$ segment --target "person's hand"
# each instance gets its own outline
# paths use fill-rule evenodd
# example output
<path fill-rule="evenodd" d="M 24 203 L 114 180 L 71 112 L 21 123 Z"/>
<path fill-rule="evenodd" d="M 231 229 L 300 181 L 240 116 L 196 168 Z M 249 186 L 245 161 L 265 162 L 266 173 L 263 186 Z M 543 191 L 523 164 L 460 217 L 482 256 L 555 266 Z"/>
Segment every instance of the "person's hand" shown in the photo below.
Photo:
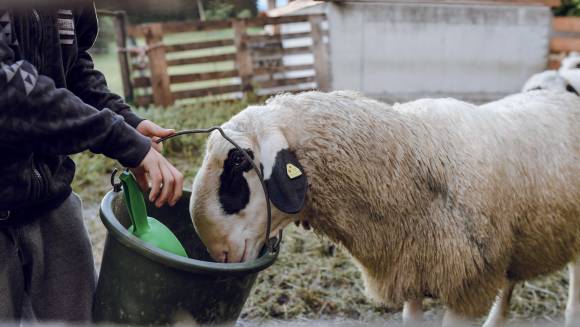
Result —
<path fill-rule="evenodd" d="M 143 120 L 136 128 L 138 132 L 147 137 L 151 138 L 153 147 L 158 151 L 161 152 L 162 148 L 162 144 L 155 142 L 163 137 L 171 135 L 175 133 L 175 130 L 171 129 L 167 129 L 163 128 L 152 122 L 148 120 Z"/>
<path fill-rule="evenodd" d="M 137 168 L 131 169 L 139 185 L 143 191 L 147 190 L 149 185 L 147 177 L 149 177 L 151 186 L 151 191 L 149 197 L 149 201 L 154 202 L 157 207 L 160 207 L 167 203 L 174 206 L 182 195 L 183 185 L 183 175 L 174 167 L 156 150 L 152 147 Z"/>

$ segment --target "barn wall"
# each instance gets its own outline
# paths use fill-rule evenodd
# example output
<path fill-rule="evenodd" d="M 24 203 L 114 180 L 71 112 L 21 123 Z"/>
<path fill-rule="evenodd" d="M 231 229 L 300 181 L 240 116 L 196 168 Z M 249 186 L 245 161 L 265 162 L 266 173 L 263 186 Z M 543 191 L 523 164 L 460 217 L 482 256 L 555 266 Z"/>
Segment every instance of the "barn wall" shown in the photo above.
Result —
<path fill-rule="evenodd" d="M 545 69 L 548 55 L 551 14 L 548 7 L 529 5 L 468 5 L 454 4 L 444 5 L 428 4 L 364 2 L 354 3 L 348 2 L 326 6 L 329 15 L 333 89 L 359 89 L 368 95 L 392 101 L 406 100 L 426 96 L 452 96 L 474 101 L 488 101 L 519 90 L 530 75 Z"/>

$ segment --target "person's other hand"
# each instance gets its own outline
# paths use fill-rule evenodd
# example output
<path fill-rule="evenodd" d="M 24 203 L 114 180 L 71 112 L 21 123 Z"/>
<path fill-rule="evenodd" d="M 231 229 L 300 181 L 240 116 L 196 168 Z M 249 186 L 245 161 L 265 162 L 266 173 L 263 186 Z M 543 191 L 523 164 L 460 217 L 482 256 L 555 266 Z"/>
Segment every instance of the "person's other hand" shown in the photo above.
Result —
<path fill-rule="evenodd" d="M 163 151 L 162 150 L 162 144 L 155 142 L 161 138 L 174 134 L 176 130 L 163 128 L 152 122 L 148 120 L 143 120 L 136 128 L 138 132 L 147 137 L 151 138 L 153 147 L 159 152 Z"/>
<path fill-rule="evenodd" d="M 149 185 L 148 176 L 151 184 L 151 191 L 149 197 L 149 201 L 154 202 L 157 207 L 160 207 L 167 203 L 174 206 L 182 195 L 183 185 L 183 175 L 156 150 L 152 147 L 137 168 L 131 169 L 136 178 L 139 185 L 143 191 L 147 190 Z"/>

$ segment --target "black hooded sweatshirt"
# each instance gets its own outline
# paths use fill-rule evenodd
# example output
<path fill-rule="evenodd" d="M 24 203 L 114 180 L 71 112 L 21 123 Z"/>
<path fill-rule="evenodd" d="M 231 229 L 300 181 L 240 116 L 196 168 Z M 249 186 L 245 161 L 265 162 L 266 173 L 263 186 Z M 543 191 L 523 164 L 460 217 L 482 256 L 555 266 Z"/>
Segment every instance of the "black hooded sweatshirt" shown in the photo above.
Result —
<path fill-rule="evenodd" d="M 142 121 L 119 96 L 111 93 L 106 84 L 104 76 L 95 69 L 91 57 L 87 51 L 94 43 L 99 28 L 94 6 L 80 8 L 0 10 L 0 225 L 20 224 L 33 219 L 37 213 L 57 207 L 70 195 L 75 166 L 68 155 L 88 150 L 116 159 L 124 166 L 135 167 L 140 163 L 150 149 L 150 140 L 137 132 L 135 127 Z"/>

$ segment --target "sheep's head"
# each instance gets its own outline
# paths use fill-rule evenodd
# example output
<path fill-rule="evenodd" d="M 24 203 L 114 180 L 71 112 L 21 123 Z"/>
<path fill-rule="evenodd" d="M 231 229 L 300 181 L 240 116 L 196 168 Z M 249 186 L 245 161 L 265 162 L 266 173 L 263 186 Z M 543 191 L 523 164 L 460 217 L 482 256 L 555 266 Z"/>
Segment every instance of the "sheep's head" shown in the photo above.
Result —
<path fill-rule="evenodd" d="M 569 55 L 562 60 L 560 70 L 565 70 L 580 69 L 580 53 L 576 52 L 571 52 Z"/>
<path fill-rule="evenodd" d="M 580 54 L 575 52 L 574 52 L 562 60 L 562 63 L 559 72 L 560 76 L 567 82 L 566 90 L 573 93 L 579 95 L 580 89 Z"/>
<path fill-rule="evenodd" d="M 246 156 L 226 140 L 216 130 L 208 139 L 204 161 L 194 180 L 190 208 L 191 214 L 196 230 L 212 256 L 217 262 L 239 262 L 248 261 L 256 258 L 264 244 L 266 235 L 267 211 L 265 196 L 259 177 Z M 240 131 L 238 127 L 232 130 L 227 124 L 223 127 L 225 133 L 245 151 L 262 171 L 273 208 L 271 237 L 293 220 L 289 215 L 301 210 L 304 204 L 307 185 L 304 173 L 294 154 L 288 148 L 287 142 L 281 131 L 274 129 L 257 134 L 253 131 Z"/>

